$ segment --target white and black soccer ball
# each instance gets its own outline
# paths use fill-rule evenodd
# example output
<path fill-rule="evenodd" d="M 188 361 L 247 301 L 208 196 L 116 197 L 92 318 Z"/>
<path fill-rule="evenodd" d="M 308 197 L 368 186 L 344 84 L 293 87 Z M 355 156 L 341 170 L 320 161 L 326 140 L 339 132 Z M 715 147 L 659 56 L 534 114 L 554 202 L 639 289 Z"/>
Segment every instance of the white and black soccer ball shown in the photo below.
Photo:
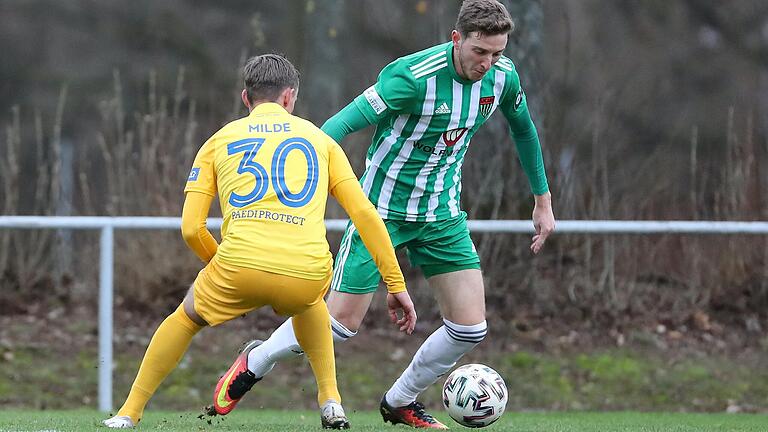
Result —
<path fill-rule="evenodd" d="M 500 418 L 505 409 L 508 398 L 507 388 L 502 378 L 493 368 L 480 364 L 468 364 L 455 369 L 448 377 L 443 386 L 443 404 L 451 418 L 463 426 L 477 428 L 488 426 Z"/>

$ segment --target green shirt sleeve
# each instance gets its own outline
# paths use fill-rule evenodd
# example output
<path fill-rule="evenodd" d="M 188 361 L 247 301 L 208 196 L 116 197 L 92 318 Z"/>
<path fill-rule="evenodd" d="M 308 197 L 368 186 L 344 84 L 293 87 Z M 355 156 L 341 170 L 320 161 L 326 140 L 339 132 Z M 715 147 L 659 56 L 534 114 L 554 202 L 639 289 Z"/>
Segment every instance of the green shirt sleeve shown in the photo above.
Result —
<path fill-rule="evenodd" d="M 515 143 L 521 165 L 528 179 L 533 194 L 538 195 L 544 194 L 549 190 L 538 133 L 532 120 L 527 106 L 526 97 L 521 85 L 517 72 L 513 70 L 511 74 L 511 83 L 499 106 L 509 125 L 511 134 Z"/>
<path fill-rule="evenodd" d="M 403 111 L 411 106 L 416 90 L 416 84 L 407 66 L 404 62 L 397 60 L 388 65 L 380 72 L 377 82 L 367 89 L 344 108 L 325 122 L 321 129 L 337 142 L 341 142 L 346 135 L 378 123 L 383 119 L 395 112 Z"/>
<path fill-rule="evenodd" d="M 385 67 L 380 73 L 376 83 L 367 89 L 353 101 L 356 105 L 371 124 L 375 124 L 395 112 L 409 111 L 413 104 L 417 93 L 417 85 L 411 72 L 404 61 L 398 59 Z"/>
<path fill-rule="evenodd" d="M 362 129 L 372 124 L 358 107 L 355 102 L 351 102 L 339 112 L 330 118 L 322 125 L 321 130 L 332 138 L 339 144 L 346 135 Z"/>

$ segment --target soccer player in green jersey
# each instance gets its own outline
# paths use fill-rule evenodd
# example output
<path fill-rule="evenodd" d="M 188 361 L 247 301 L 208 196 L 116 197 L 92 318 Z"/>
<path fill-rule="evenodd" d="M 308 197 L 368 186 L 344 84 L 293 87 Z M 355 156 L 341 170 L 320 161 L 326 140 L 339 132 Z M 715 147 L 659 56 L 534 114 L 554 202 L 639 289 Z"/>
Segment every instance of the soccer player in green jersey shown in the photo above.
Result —
<path fill-rule="evenodd" d="M 395 248 L 406 248 L 412 264 L 421 268 L 436 296 L 444 324 L 431 334 L 421 346 L 408 367 L 385 394 L 381 402 L 383 420 L 423 428 L 446 429 L 444 425 L 425 412 L 423 405 L 416 401 L 418 395 L 448 371 L 486 336 L 484 289 L 479 259 L 467 229 L 466 214 L 460 209 L 461 169 L 470 139 L 497 108 L 507 120 L 524 170 L 534 196 L 532 252 L 537 254 L 556 226 L 538 136 L 527 107 L 525 94 L 512 61 L 503 55 L 513 23 L 506 8 L 496 0 L 466 0 L 462 6 L 450 41 L 395 60 L 382 70 L 376 82 L 323 125 L 322 130 L 339 142 L 348 134 L 372 125 L 377 127 L 367 155 L 366 170 L 360 180 L 364 190 L 384 220 Z M 336 260 L 331 289 L 327 302 L 335 342 L 341 342 L 356 334 L 380 281 L 380 276 L 354 225 L 346 228 Z M 271 337 L 249 353 L 249 366 L 258 378 L 267 374 L 278 360 L 302 353 L 289 320 L 274 332 Z"/>

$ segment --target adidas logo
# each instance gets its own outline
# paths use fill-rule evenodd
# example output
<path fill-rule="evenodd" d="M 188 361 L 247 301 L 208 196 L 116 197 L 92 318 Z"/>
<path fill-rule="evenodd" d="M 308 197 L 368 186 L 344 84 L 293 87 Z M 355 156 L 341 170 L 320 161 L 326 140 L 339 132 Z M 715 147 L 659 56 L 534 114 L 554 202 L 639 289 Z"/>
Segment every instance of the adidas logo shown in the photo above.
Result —
<path fill-rule="evenodd" d="M 447 104 L 448 103 L 443 102 L 435 111 L 434 114 L 447 114 L 451 113 L 451 111 Z"/>

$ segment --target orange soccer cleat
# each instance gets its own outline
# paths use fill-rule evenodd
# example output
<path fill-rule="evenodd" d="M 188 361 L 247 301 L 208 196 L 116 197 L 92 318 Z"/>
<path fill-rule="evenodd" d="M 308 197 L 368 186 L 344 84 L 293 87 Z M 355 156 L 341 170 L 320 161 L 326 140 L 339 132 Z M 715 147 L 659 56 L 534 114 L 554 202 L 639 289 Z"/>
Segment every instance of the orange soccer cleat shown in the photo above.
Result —
<path fill-rule="evenodd" d="M 240 400 L 261 378 L 258 378 L 248 369 L 247 362 L 250 351 L 261 344 L 262 340 L 253 340 L 246 344 L 238 356 L 233 364 L 219 381 L 215 390 L 213 408 L 215 414 L 221 415 L 225 415 L 231 412 Z"/>

